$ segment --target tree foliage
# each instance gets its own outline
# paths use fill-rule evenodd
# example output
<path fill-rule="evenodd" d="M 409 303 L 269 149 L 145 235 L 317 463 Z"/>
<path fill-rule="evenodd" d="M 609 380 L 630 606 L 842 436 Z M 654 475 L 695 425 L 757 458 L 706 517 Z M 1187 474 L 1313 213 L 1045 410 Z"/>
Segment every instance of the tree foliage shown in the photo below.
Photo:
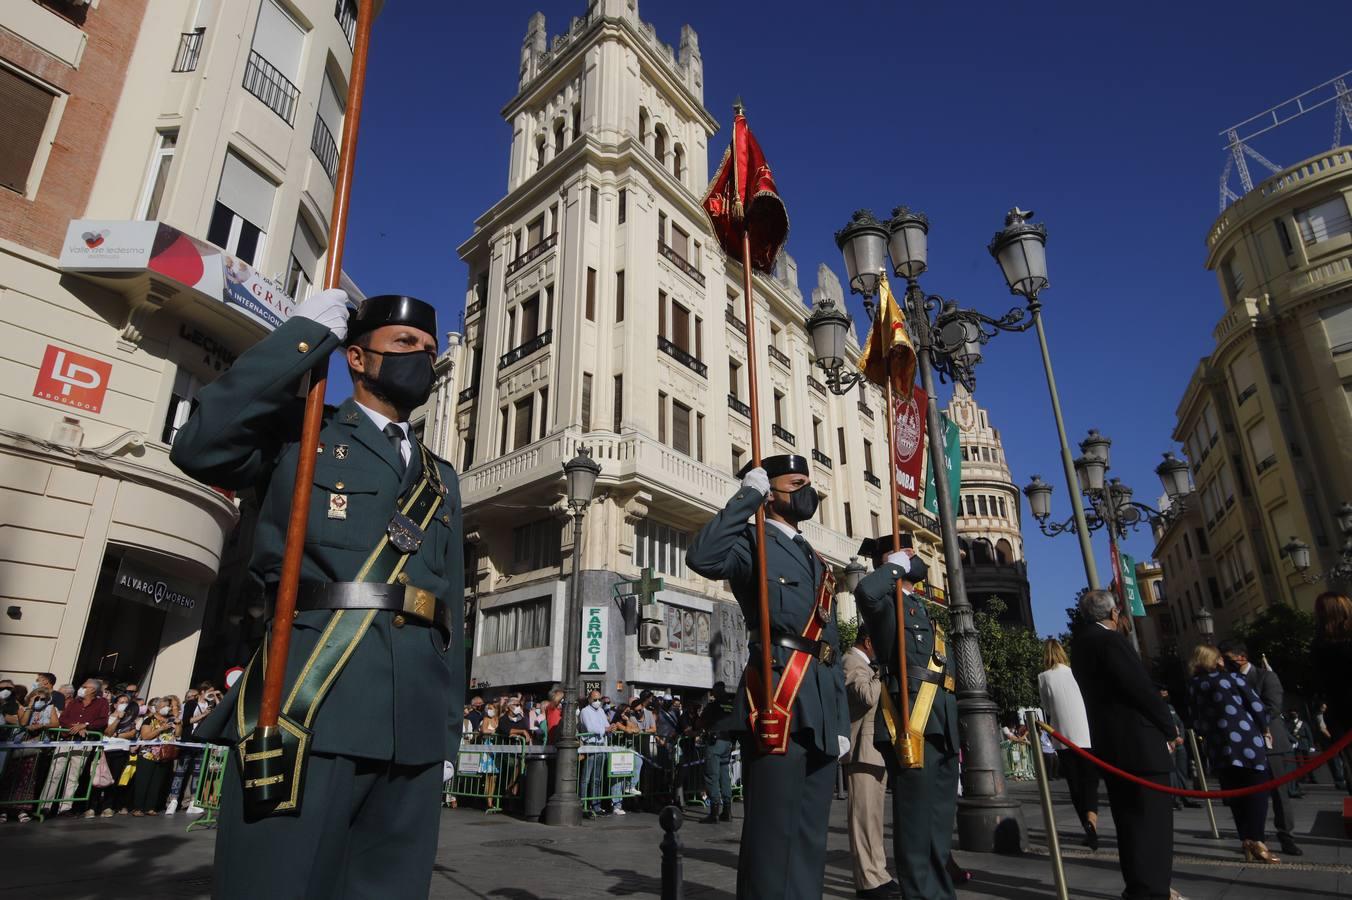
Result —
<path fill-rule="evenodd" d="M 850 649 L 856 640 L 859 628 L 859 620 L 857 616 L 849 620 L 838 620 L 839 642 L 839 651 L 843 655 Z"/>
<path fill-rule="evenodd" d="M 983 608 L 975 613 L 974 619 L 987 680 L 988 695 L 999 706 L 1001 720 L 1013 717 L 1020 708 L 1038 706 L 1037 674 L 1041 671 L 1042 642 L 1035 633 L 1020 626 L 1005 626 L 999 621 L 1006 604 L 993 594 Z M 932 620 L 951 636 L 949 610 L 931 603 L 929 609 Z M 948 637 L 949 652 L 952 656 L 952 638 Z"/>
<path fill-rule="evenodd" d="M 1271 667 L 1281 680 L 1286 692 L 1310 697 L 1315 688 L 1315 677 L 1310 662 L 1310 647 L 1314 634 L 1314 623 L 1312 615 L 1287 605 L 1275 605 L 1266 609 L 1251 622 L 1235 629 L 1235 635 L 1246 643 L 1250 660 L 1256 665 L 1261 665 L 1265 654 Z"/>

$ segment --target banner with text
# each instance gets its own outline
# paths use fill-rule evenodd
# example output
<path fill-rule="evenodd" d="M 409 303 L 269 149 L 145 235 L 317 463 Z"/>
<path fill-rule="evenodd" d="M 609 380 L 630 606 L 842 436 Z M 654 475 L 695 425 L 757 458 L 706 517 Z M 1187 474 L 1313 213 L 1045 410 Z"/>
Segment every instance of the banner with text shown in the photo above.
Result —
<path fill-rule="evenodd" d="M 949 494 L 955 516 L 960 498 L 961 474 L 960 440 L 958 426 L 946 416 L 941 416 L 944 429 L 943 452 L 949 485 Z M 938 516 L 938 505 L 933 468 L 928 473 L 924 506 L 933 515 Z"/>
<path fill-rule="evenodd" d="M 912 500 L 919 500 L 919 484 L 924 458 L 924 419 L 928 395 L 918 386 L 913 386 L 912 396 L 904 399 L 894 399 L 892 417 L 895 457 L 894 462 L 899 493 Z"/>
<path fill-rule="evenodd" d="M 1120 565 L 1121 569 L 1119 575 L 1126 604 L 1132 616 L 1139 617 L 1146 615 L 1136 576 L 1136 561 L 1129 554 L 1121 553 L 1120 558 Z"/>
<path fill-rule="evenodd" d="M 580 668 L 583 673 L 606 672 L 607 643 L 606 622 L 606 606 L 584 606 L 582 613 L 582 630 L 583 636 L 581 648 Z"/>

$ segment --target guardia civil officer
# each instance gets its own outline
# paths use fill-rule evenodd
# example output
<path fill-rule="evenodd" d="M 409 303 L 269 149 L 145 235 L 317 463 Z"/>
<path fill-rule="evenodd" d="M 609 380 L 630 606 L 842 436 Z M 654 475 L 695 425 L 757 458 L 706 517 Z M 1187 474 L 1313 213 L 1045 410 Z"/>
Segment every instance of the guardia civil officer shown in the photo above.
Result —
<path fill-rule="evenodd" d="M 727 690 L 724 682 L 720 681 L 714 685 L 711 698 L 701 713 L 700 725 L 704 735 L 705 788 L 710 805 L 708 814 L 700 821 L 705 824 L 732 821 L 732 797 L 731 766 L 733 742 L 726 729 L 733 712 L 733 697 Z"/>
<path fill-rule="evenodd" d="M 892 552 L 892 536 L 864 540 L 859 553 L 872 558 L 875 569 L 858 584 L 854 595 L 862 618 L 866 623 L 890 703 L 880 703 L 874 733 L 893 780 L 893 839 L 895 863 L 902 896 L 911 900 L 951 900 L 957 895 L 948 868 L 957 803 L 959 734 L 953 670 L 946 637 L 933 626 L 923 601 L 914 593 L 915 585 L 925 580 L 928 566 L 913 552 L 911 535 L 901 535 L 902 551 Z M 911 731 L 924 735 L 922 768 L 902 768 L 886 719 L 888 711 L 900 712 L 895 591 L 899 580 L 903 589 L 909 702 L 913 715 Z M 928 698 L 929 711 L 918 702 Z M 918 712 L 924 722 L 914 721 Z"/>
<path fill-rule="evenodd" d="M 686 556 L 690 568 L 707 578 L 727 580 L 742 609 L 751 643 L 750 662 L 739 686 L 728 728 L 742 743 L 744 814 L 738 869 L 737 896 L 743 898 L 820 898 L 824 879 L 827 833 L 838 757 L 848 750 L 849 721 L 844 681 L 836 655 L 839 641 L 831 571 L 802 536 L 798 526 L 815 515 L 820 499 L 810 483 L 809 461 L 800 456 L 781 455 L 764 459 L 762 468 L 744 468 L 741 489 L 695 537 Z M 775 748 L 783 752 L 771 752 L 750 723 L 763 701 L 757 662 L 761 659 L 755 529 L 748 521 L 762 504 L 766 511 L 766 557 L 777 704 L 789 715 Z"/>
<path fill-rule="evenodd" d="M 222 898 L 426 898 L 437 844 L 443 760 L 454 759 L 460 737 L 464 682 L 462 533 L 458 478 L 451 465 L 428 452 L 409 428 L 408 414 L 430 396 L 437 331 L 435 309 L 416 298 L 390 295 L 371 297 L 350 314 L 345 292 L 329 289 L 299 304 L 290 319 L 240 357 L 228 371 L 199 393 L 197 408 L 175 439 L 170 458 L 192 477 L 216 487 L 258 491 L 260 507 L 249 576 L 270 599 L 278 583 L 302 426 L 300 380 L 341 345 L 353 380 L 353 398 L 324 412 L 286 675 L 281 719 L 287 736 L 310 731 L 308 762 L 288 814 L 260 817 L 242 801 L 240 743 L 255 727 L 263 679 L 261 653 L 256 653 L 244 675 L 196 734 L 231 747 L 217 835 L 214 894 Z"/>

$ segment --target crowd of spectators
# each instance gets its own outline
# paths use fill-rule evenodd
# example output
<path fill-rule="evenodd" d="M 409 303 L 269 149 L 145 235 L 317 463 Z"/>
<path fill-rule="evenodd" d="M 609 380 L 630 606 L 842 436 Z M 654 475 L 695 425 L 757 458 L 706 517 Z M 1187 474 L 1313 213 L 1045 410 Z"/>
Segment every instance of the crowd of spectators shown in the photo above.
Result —
<path fill-rule="evenodd" d="M 139 817 L 175 813 L 181 809 L 192 816 L 205 811 L 194 802 L 203 759 L 202 749 L 192 746 L 195 728 L 221 700 L 221 693 L 209 680 L 187 690 L 182 699 L 175 695 L 146 697 L 136 681 L 113 686 L 91 676 L 78 685 L 59 685 L 53 673 L 41 673 L 28 685 L 0 677 L 0 776 L 0 821 L 29 822 L 40 814 L 108 818 L 120 815 Z"/>

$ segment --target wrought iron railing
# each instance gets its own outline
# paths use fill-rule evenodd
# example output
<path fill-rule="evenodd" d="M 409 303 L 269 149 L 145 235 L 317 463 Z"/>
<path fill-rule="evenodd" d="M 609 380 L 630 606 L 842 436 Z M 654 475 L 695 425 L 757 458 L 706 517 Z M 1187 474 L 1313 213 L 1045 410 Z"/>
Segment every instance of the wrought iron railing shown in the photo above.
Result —
<path fill-rule="evenodd" d="M 772 435 L 782 440 L 791 446 L 796 445 L 796 439 L 794 435 L 777 424 L 772 425 Z"/>
<path fill-rule="evenodd" d="M 730 392 L 727 396 L 728 405 L 730 409 L 749 419 L 751 415 L 751 409 L 749 405 L 741 400 Z"/>
<path fill-rule="evenodd" d="M 483 311 L 485 305 L 483 300 L 475 300 L 466 305 L 465 318 L 467 319 L 476 315 Z"/>
<path fill-rule="evenodd" d="M 881 483 L 880 479 L 875 473 L 865 471 L 864 478 L 867 483 L 875 487 L 880 487 Z"/>
<path fill-rule="evenodd" d="M 744 336 L 747 334 L 747 327 L 745 322 L 738 318 L 732 306 L 725 307 L 725 320 Z"/>
<path fill-rule="evenodd" d="M 557 233 L 548 236 L 529 248 L 506 266 L 506 274 L 510 275 L 541 256 L 557 244 Z"/>
<path fill-rule="evenodd" d="M 824 397 L 828 395 L 827 387 L 810 374 L 807 379 L 810 388 L 816 391 Z"/>
<path fill-rule="evenodd" d="M 205 28 L 200 27 L 191 32 L 182 33 L 171 72 L 189 72 L 196 71 L 204 38 Z"/>
<path fill-rule="evenodd" d="M 317 115 L 312 135 L 311 148 L 331 182 L 335 182 L 339 158 L 339 151 L 332 134 L 322 117 Z"/>
<path fill-rule="evenodd" d="M 500 357 L 498 369 L 503 369 L 531 355 L 549 344 L 552 339 L 552 330 L 546 330 L 529 341 L 507 352 Z"/>
<path fill-rule="evenodd" d="M 822 465 L 828 468 L 832 468 L 833 464 L 831 458 L 827 456 L 815 447 L 811 452 L 812 459 Z"/>
<path fill-rule="evenodd" d="M 707 365 L 702 362 L 687 352 L 677 347 L 665 337 L 659 336 L 658 342 L 659 349 L 666 353 L 702 377 L 707 377 Z"/>
<path fill-rule="evenodd" d="M 471 401 L 477 398 L 479 387 L 477 384 L 472 384 L 461 391 L 458 396 L 458 403 L 463 404 Z"/>
<path fill-rule="evenodd" d="M 334 15 L 351 49 L 354 43 L 356 22 L 358 14 L 356 0 L 337 0 Z"/>
<path fill-rule="evenodd" d="M 767 346 L 769 357 L 787 367 L 791 367 L 791 358 L 772 344 Z"/>
<path fill-rule="evenodd" d="M 289 125 L 293 124 L 299 95 L 299 91 L 291 81 L 256 51 L 251 50 L 243 78 L 243 87 L 266 105 Z"/>
<path fill-rule="evenodd" d="M 867 404 L 860 400 L 857 404 L 858 410 L 862 415 L 871 420 L 875 417 L 873 411 Z"/>
<path fill-rule="evenodd" d="M 698 268 L 693 265 L 658 237 L 658 253 L 671 262 L 679 269 L 698 283 L 702 288 L 705 284 L 705 278 Z"/>

